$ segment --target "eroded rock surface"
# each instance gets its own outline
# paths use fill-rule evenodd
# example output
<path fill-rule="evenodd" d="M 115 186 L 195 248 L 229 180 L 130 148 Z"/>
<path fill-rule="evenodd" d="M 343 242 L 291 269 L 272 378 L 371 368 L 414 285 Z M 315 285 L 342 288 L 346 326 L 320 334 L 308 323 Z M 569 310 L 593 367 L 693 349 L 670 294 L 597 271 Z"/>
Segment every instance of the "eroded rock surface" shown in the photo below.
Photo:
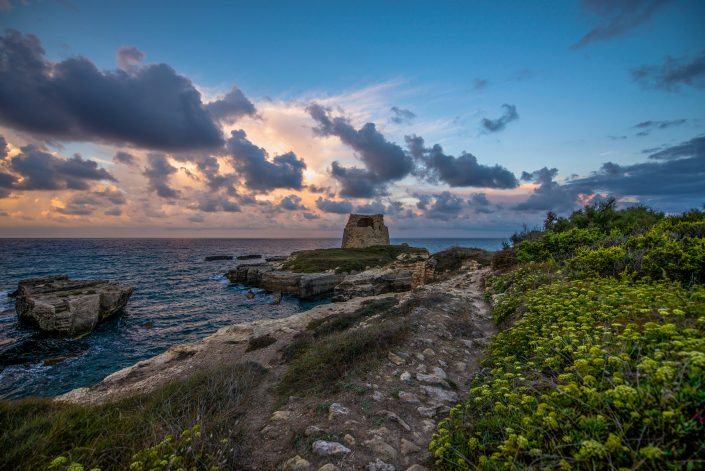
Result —
<path fill-rule="evenodd" d="M 104 280 L 70 280 L 67 275 L 53 277 L 28 279 L 20 282 L 17 290 L 13 293 L 16 298 L 16 311 L 20 320 L 35 324 L 42 330 L 50 333 L 75 336 L 84 334 L 93 330 L 99 322 L 124 309 L 134 289 L 123 283 Z"/>

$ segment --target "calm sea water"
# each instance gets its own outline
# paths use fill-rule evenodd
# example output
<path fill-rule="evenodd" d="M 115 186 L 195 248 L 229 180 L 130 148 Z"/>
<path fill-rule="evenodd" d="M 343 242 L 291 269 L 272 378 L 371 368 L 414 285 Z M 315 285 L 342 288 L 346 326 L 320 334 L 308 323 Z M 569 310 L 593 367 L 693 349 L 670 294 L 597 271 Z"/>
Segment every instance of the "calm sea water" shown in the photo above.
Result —
<path fill-rule="evenodd" d="M 238 256 L 243 254 L 286 255 L 297 250 L 340 246 L 337 239 L 0 239 L 0 398 L 18 398 L 32 395 L 52 396 L 95 383 L 115 371 L 162 352 L 174 344 L 196 341 L 227 325 L 255 319 L 285 317 L 328 301 L 303 302 L 285 295 L 280 305 L 272 305 L 271 295 L 258 289 L 254 299 L 246 299 L 247 287 L 228 283 L 223 273 L 237 265 L 237 261 L 204 262 L 204 256 L 223 254 Z M 99 325 L 94 332 L 79 339 L 55 338 L 43 334 L 32 327 L 18 323 L 14 308 L 14 301 L 7 296 L 22 278 L 66 274 L 75 279 L 100 278 L 122 281 L 134 286 L 135 290 L 124 312 Z M 405 242 L 435 252 L 454 245 L 478 247 L 493 250 L 500 248 L 503 239 L 394 239 L 393 243 Z"/>

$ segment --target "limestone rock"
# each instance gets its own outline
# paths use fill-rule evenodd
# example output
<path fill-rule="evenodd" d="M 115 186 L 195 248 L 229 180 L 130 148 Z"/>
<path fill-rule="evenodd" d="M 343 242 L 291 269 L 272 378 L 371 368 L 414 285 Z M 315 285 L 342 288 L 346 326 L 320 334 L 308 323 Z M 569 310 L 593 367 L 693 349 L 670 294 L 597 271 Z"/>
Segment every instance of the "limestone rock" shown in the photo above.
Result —
<path fill-rule="evenodd" d="M 395 292 L 402 292 L 411 290 L 412 284 L 412 272 L 406 269 L 380 268 L 375 268 L 355 274 L 348 275 L 333 289 L 333 301 L 338 302 L 348 300 L 355 297 L 368 296 L 374 296 L 386 293 Z"/>
<path fill-rule="evenodd" d="M 338 467 L 331 463 L 327 463 L 319 468 L 318 471 L 340 471 L 340 469 Z"/>
<path fill-rule="evenodd" d="M 308 425 L 310 426 L 307 426 L 304 432 L 305 436 L 309 437 L 314 435 L 323 433 L 324 431 L 323 429 L 317 426 L 313 425 Z"/>
<path fill-rule="evenodd" d="M 436 403 L 453 402 L 458 402 L 458 396 L 455 392 L 436 387 L 430 386 L 421 386 L 421 388 L 426 394 L 430 400 Z"/>
<path fill-rule="evenodd" d="M 329 414 L 328 419 L 332 421 L 339 416 L 347 415 L 351 412 L 348 408 L 338 403 L 332 403 L 329 407 Z"/>
<path fill-rule="evenodd" d="M 394 471 L 397 469 L 391 464 L 389 464 L 377 458 L 374 462 L 370 462 L 367 467 L 367 471 Z"/>
<path fill-rule="evenodd" d="M 406 455 L 419 452 L 421 449 L 419 446 L 412 442 L 403 438 L 401 440 L 400 446 L 400 450 L 402 454 Z"/>
<path fill-rule="evenodd" d="M 406 471 L 428 471 L 428 468 L 425 467 L 418 464 L 415 464 L 406 469 Z"/>
<path fill-rule="evenodd" d="M 375 454 L 379 456 L 384 460 L 389 461 L 395 461 L 397 457 L 397 452 L 392 446 L 385 442 L 380 436 L 375 436 L 370 439 L 365 441 L 364 444 Z"/>
<path fill-rule="evenodd" d="M 291 415 L 291 412 L 286 410 L 278 410 L 273 413 L 270 419 L 270 421 L 288 421 Z"/>
<path fill-rule="evenodd" d="M 21 321 L 28 321 L 35 324 L 44 331 L 52 333 L 72 336 L 85 334 L 93 330 L 98 323 L 123 309 L 131 296 L 133 288 L 123 283 L 101 280 L 69 280 L 67 275 L 53 277 L 28 279 L 20 282 L 14 294 L 16 298 L 16 311 Z"/>
<path fill-rule="evenodd" d="M 282 465 L 281 470 L 284 471 L 305 471 L 311 469 L 311 463 L 304 459 L 300 455 L 296 455 L 288 460 Z"/>
<path fill-rule="evenodd" d="M 316 440 L 312 445 L 312 449 L 313 453 L 322 456 L 337 456 L 346 454 L 351 453 L 351 450 L 340 443 L 336 442 L 321 440 Z"/>
<path fill-rule="evenodd" d="M 405 402 L 412 404 L 419 404 L 420 400 L 416 394 L 410 392 L 402 391 L 398 394 L 400 401 Z"/>
<path fill-rule="evenodd" d="M 384 223 L 382 214 L 371 215 L 351 214 L 345 227 L 343 237 L 342 248 L 364 248 L 373 246 L 390 245 L 389 234 L 388 230 Z"/>

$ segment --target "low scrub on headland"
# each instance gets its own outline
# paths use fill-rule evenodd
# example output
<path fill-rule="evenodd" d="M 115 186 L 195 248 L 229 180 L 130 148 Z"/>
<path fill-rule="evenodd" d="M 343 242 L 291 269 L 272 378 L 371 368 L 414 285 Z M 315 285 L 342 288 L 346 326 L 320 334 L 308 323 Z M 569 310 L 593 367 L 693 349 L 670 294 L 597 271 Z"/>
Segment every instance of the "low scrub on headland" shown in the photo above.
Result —
<path fill-rule="evenodd" d="M 529 231 L 513 236 L 513 247 L 501 252 L 501 269 L 487 281 L 487 297 L 492 300 L 494 319 L 505 329 L 493 340 L 482 371 L 474 377 L 467 401 L 454 407 L 440 425 L 430 445 L 437 464 L 444 469 L 701 469 L 705 467 L 705 267 L 705 211 L 692 211 L 671 217 L 640 207 L 618 210 L 612 200 L 559 218 L 549 212 L 543 231 Z"/>
<path fill-rule="evenodd" d="M 412 254 L 421 254 L 426 253 L 426 249 L 412 247 L 405 245 L 391 245 L 387 246 L 376 246 L 364 248 L 338 248 L 310 250 L 295 252 L 289 260 L 285 262 L 283 268 L 295 272 L 306 273 L 323 272 L 334 269 L 337 273 L 356 271 L 363 271 L 367 268 L 379 267 L 391 263 L 400 255 L 405 253 Z"/>
<path fill-rule="evenodd" d="M 47 399 L 32 398 L 16 401 L 0 401 L 0 469 L 34 470 L 129 469 L 137 471 L 145 470 L 234 468 L 243 461 L 244 451 L 238 442 L 238 419 L 248 406 L 251 392 L 266 374 L 264 368 L 254 363 L 241 363 L 199 372 L 187 380 L 177 381 L 151 393 L 104 405 L 91 406 L 57 403 Z"/>

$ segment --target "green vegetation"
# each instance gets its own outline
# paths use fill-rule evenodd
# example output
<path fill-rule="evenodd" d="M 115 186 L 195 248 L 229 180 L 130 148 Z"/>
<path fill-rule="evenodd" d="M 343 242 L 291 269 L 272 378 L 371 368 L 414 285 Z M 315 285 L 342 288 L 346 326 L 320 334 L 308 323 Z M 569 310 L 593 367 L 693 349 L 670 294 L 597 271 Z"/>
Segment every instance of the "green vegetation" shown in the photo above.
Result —
<path fill-rule="evenodd" d="M 295 252 L 292 258 L 285 263 L 283 268 L 290 271 L 306 273 L 321 272 L 334 270 L 339 273 L 364 270 L 368 267 L 377 267 L 386 265 L 392 262 L 401 254 L 424 254 L 428 252 L 424 249 L 411 247 L 404 245 L 392 245 L 388 246 L 378 246 L 356 249 L 344 249 L 340 248 L 322 249 Z"/>
<path fill-rule="evenodd" d="M 289 364 L 279 386 L 279 391 L 282 395 L 333 392 L 341 388 L 348 377 L 366 369 L 373 362 L 384 356 L 391 348 L 400 343 L 411 333 L 410 324 L 390 318 L 399 312 L 403 312 L 403 305 L 396 307 L 397 299 L 390 297 L 363 305 L 356 311 L 348 316 L 336 316 L 312 323 L 308 326 L 312 332 L 300 336 L 293 341 L 283 353 L 283 357 Z M 364 320 L 375 314 L 382 314 L 382 320 L 373 324 L 365 324 Z"/>
<path fill-rule="evenodd" d="M 250 400 L 250 392 L 263 378 L 267 371 L 253 363 L 237 364 L 200 372 L 185 381 L 177 381 L 151 393 L 104 405 L 88 406 L 56 403 L 50 400 L 36 398 L 0 402 L 0 469 L 45 469 L 51 464 L 55 470 L 86 468 L 115 469 L 171 469 L 186 468 L 210 469 L 214 467 L 230 468 L 242 462 L 245 451 L 238 443 L 237 419 L 247 407 Z"/>
<path fill-rule="evenodd" d="M 437 272 L 453 271 L 458 271 L 467 260 L 475 260 L 482 266 L 486 266 L 490 264 L 492 260 L 492 253 L 482 249 L 462 247 L 453 247 L 434 254 L 432 258 L 436 260 L 437 263 L 435 268 Z"/>
<path fill-rule="evenodd" d="M 543 231 L 525 232 L 514 237 L 513 254 L 522 263 L 487 280 L 487 296 L 493 300 L 495 321 L 506 327 L 494 340 L 480 373 L 474 378 L 467 402 L 456 406 L 439 426 L 430 446 L 439 467 L 446 469 L 702 469 L 705 463 L 705 213 L 696 210 L 669 218 L 644 208 L 616 209 L 611 201 L 559 218 L 549 213 Z"/>

